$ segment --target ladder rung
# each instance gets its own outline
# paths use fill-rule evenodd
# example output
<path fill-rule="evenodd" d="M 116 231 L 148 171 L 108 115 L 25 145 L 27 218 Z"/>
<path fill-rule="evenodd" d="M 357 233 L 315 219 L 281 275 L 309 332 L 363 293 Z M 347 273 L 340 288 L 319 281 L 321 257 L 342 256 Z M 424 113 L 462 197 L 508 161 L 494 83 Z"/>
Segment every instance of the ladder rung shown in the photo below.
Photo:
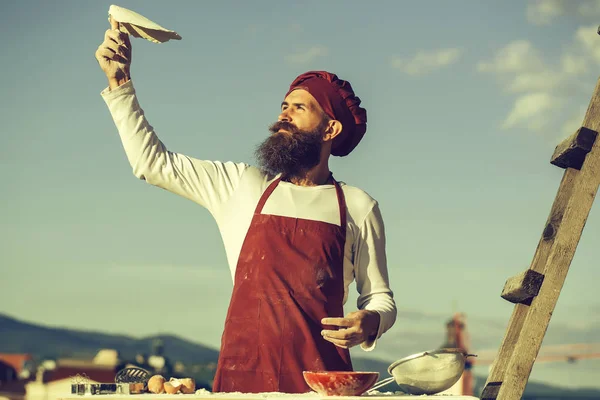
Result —
<path fill-rule="evenodd" d="M 573 135 L 566 139 L 557 146 L 551 160 L 551 164 L 555 165 L 562 168 L 572 168 L 580 170 L 585 159 L 586 154 L 590 152 L 592 148 L 598 133 L 595 131 L 585 127 L 581 127 Z"/>
<path fill-rule="evenodd" d="M 544 275 L 531 269 L 528 269 L 522 273 L 508 279 L 502 292 L 501 297 L 513 303 L 530 304 L 531 299 L 538 295 L 539 291 L 544 279 Z"/>
<path fill-rule="evenodd" d="M 499 393 L 500 388 L 502 384 L 502 382 L 488 382 L 482 392 L 480 400 L 496 400 Z"/>

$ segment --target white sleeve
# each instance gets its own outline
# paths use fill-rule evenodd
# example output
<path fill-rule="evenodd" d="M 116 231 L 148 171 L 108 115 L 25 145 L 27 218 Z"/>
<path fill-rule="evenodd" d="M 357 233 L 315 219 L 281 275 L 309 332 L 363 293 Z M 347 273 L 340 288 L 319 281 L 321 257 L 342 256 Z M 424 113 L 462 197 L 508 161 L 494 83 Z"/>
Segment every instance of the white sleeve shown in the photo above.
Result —
<path fill-rule="evenodd" d="M 226 201 L 237 187 L 244 172 L 249 165 L 242 163 L 207 161 L 200 160 L 169 151 L 156 135 L 153 128 L 148 122 L 138 102 L 133 85 L 130 81 L 112 90 L 106 89 L 100 93 L 108 107 L 119 133 L 126 154 L 135 176 L 149 183 L 189 199 L 205 207 L 212 213 L 218 206 Z"/>
<path fill-rule="evenodd" d="M 372 341 L 363 342 L 360 347 L 367 352 L 374 349 L 378 338 L 393 326 L 396 319 L 397 311 L 392 291 L 389 286 L 389 280 L 387 267 L 385 229 L 378 203 L 376 202 L 359 227 L 359 234 L 355 245 L 354 264 L 354 270 L 357 290 L 359 294 L 357 302 L 358 309 L 377 311 L 380 315 L 380 323 L 377 335 Z"/>

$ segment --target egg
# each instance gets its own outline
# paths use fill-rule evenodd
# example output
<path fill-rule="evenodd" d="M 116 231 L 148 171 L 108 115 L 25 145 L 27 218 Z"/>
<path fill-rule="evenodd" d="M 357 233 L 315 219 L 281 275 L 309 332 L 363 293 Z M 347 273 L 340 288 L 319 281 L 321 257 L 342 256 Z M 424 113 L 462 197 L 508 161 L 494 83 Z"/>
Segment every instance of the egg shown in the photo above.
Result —
<path fill-rule="evenodd" d="M 170 381 L 164 383 L 164 388 L 166 393 L 169 394 L 175 394 L 179 392 L 182 386 L 182 384 L 178 379 L 172 378 L 171 377 Z"/>
<path fill-rule="evenodd" d="M 154 375 L 149 379 L 147 384 L 148 388 L 149 391 L 156 394 L 160 394 L 165 393 L 165 389 L 164 387 L 166 379 L 161 375 Z"/>
<path fill-rule="evenodd" d="M 185 394 L 193 394 L 195 393 L 195 389 L 196 387 L 194 379 L 190 378 L 180 378 L 179 380 L 181 383 L 181 392 Z"/>

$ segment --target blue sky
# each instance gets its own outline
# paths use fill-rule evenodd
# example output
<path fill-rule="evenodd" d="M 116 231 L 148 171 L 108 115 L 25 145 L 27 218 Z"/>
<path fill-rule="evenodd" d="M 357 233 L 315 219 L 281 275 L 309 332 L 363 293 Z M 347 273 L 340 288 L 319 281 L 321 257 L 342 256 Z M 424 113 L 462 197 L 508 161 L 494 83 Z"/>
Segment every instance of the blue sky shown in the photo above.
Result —
<path fill-rule="evenodd" d="M 350 81 L 368 112 L 368 134 L 351 156 L 331 161 L 335 177 L 365 190 L 379 201 L 386 225 L 391 285 L 400 310 L 396 324 L 370 356 L 389 361 L 442 344 L 444 321 L 455 311 L 466 312 L 476 352 L 498 347 L 513 307 L 499 297 L 506 279 L 529 267 L 563 172 L 548 163 L 556 145 L 580 126 L 600 71 L 600 1 L 491 2 L 395 1 L 188 1 L 124 1 L 116 4 L 136 11 L 184 37 L 161 45 L 134 38 L 132 76 L 143 110 L 169 149 L 202 159 L 253 162 L 253 149 L 267 134 L 267 126 L 276 119 L 282 97 L 294 77 L 310 69 L 329 70 Z M 0 19 L 5 38 L 2 42 L 0 117 L 3 122 L 0 177 L 2 181 L 0 240 L 0 312 L 37 323 L 139 335 L 169 332 L 217 348 L 232 286 L 218 229 L 209 213 L 198 205 L 137 180 L 131 172 L 111 117 L 99 93 L 107 83 L 93 55 L 108 26 L 109 1 L 4 2 Z M 591 212 L 543 345 L 600 342 L 600 301 L 596 293 L 600 271 L 600 212 L 596 203 Z M 574 364 L 536 364 L 530 378 L 569 386 L 600 386 L 598 359 Z M 346 308 L 355 308 L 355 293 Z M 131 312 L 118 312 L 125 303 Z"/>

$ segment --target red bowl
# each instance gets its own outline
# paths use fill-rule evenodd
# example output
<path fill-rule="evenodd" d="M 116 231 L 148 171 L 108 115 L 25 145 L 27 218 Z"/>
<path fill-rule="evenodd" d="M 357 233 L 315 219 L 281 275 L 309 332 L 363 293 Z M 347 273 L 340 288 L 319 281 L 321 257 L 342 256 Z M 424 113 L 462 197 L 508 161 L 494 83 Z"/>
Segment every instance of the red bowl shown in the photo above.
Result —
<path fill-rule="evenodd" d="M 322 396 L 359 396 L 371 388 L 376 382 L 379 377 L 379 372 L 359 372 L 337 371 L 304 371 L 303 374 L 305 380 L 309 387 Z"/>

